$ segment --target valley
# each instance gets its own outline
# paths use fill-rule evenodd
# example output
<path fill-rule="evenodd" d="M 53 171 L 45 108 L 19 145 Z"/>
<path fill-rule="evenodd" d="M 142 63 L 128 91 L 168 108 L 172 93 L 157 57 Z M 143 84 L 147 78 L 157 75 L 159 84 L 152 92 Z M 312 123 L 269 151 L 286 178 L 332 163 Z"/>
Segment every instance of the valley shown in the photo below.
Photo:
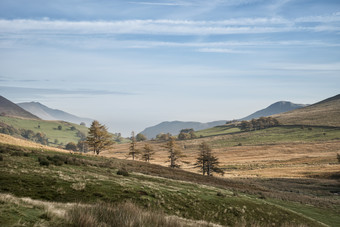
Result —
<path fill-rule="evenodd" d="M 299 127 L 277 127 L 251 132 L 231 132 L 236 130 L 231 130 L 228 126 L 221 136 L 209 136 L 202 138 L 182 141 L 178 141 L 178 145 L 185 157 L 182 158 L 181 168 L 193 172 L 198 173 L 198 169 L 194 167 L 199 150 L 199 144 L 206 142 L 211 145 L 214 153 L 219 158 L 220 164 L 225 170 L 225 177 L 274 177 L 317 177 L 320 173 L 320 177 L 335 178 L 340 178 L 340 171 L 337 162 L 336 156 L 340 149 L 340 130 L 336 128 L 313 128 L 313 130 L 303 129 Z M 167 166 L 168 154 L 164 146 L 166 142 L 147 142 L 151 144 L 156 152 L 151 163 Z M 131 158 L 127 156 L 129 148 L 129 144 L 115 145 L 113 149 L 103 152 L 103 156 L 125 159 Z M 144 143 L 139 143 L 137 148 L 142 149 Z M 220 127 L 217 127 L 216 132 L 221 133 Z M 231 133 L 225 135 L 226 131 Z"/>
<path fill-rule="evenodd" d="M 336 113 L 339 109 L 339 98 L 276 115 L 285 123 L 269 127 L 241 129 L 242 122 L 233 121 L 227 124 L 196 131 L 194 138 L 175 140 L 176 147 L 184 154 L 177 160 L 181 169 L 169 168 L 168 140 L 156 139 L 136 142 L 135 147 L 138 151 L 142 151 L 147 143 L 155 152 L 149 163 L 141 160 L 141 156 L 136 155 L 135 161 L 129 155 L 132 140 L 126 140 L 122 143 L 117 143 L 95 155 L 91 152 L 87 153 L 73 152 L 36 143 L 9 135 L 0 134 L 0 225 L 5 226 L 27 225 L 32 226 L 99 226 L 109 222 L 114 226 L 119 226 L 123 223 L 140 226 L 336 226 L 340 221 L 339 211 L 340 207 L 340 166 L 337 156 L 340 150 L 340 139 L 339 116 L 325 117 L 329 113 Z M 61 141 L 78 140 L 76 132 L 88 133 L 86 127 L 66 122 L 37 120 L 0 116 L 1 122 L 14 128 L 23 128 L 37 132 L 41 131 Z M 195 165 L 199 152 L 199 147 L 203 142 L 207 144 L 218 159 L 220 168 L 224 170 L 224 175 L 203 176 Z M 305 125 L 298 124 L 301 118 L 305 118 Z M 303 113 L 313 117 L 303 117 Z"/>

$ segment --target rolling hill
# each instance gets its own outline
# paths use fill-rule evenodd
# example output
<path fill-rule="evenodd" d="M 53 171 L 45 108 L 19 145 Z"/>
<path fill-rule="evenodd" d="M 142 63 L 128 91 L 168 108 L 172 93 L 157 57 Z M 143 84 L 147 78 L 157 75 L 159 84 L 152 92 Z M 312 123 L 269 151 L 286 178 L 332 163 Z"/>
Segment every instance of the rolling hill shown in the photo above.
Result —
<path fill-rule="evenodd" d="M 79 124 L 82 122 L 86 123 L 87 126 L 91 125 L 92 119 L 86 118 L 82 118 L 68 113 L 61 110 L 55 109 L 50 108 L 38 102 L 26 102 L 22 103 L 18 103 L 17 105 L 29 112 L 35 115 L 44 120 L 60 120 L 70 122 L 77 124 Z"/>
<path fill-rule="evenodd" d="M 70 142 L 76 143 L 80 140 L 85 138 L 87 135 L 88 128 L 84 126 L 63 121 L 49 121 L 38 119 L 37 120 L 29 119 L 18 118 L 12 117 L 0 116 L 0 133 L 4 129 L 6 130 L 3 133 L 15 136 L 19 138 L 24 138 L 38 142 L 36 136 L 33 136 L 41 133 L 44 138 L 49 140 L 44 142 L 40 141 L 41 143 L 55 147 L 65 145 Z"/>
<path fill-rule="evenodd" d="M 257 111 L 254 113 L 250 115 L 238 120 L 249 120 L 258 118 L 263 117 L 269 116 L 271 115 L 278 114 L 301 108 L 308 106 L 309 105 L 303 104 L 295 104 L 291 102 L 285 101 L 280 101 L 271 105 L 264 109 Z"/>
<path fill-rule="evenodd" d="M 157 134 L 164 133 L 171 133 L 172 135 L 176 135 L 180 133 L 180 130 L 188 128 L 193 128 L 195 131 L 207 129 L 225 124 L 226 120 L 219 121 L 215 121 L 206 123 L 196 122 L 171 121 L 166 121 L 154 126 L 149 127 L 140 132 L 144 135 L 149 139 L 155 138 Z M 291 102 L 285 101 L 280 101 L 271 105 L 264 109 L 257 111 L 250 115 L 238 120 L 250 120 L 254 118 L 264 117 L 285 112 L 309 106 L 305 104 L 295 104 Z"/>
<path fill-rule="evenodd" d="M 25 110 L 19 106 L 12 102 L 2 96 L 0 96 L 0 115 L 3 116 L 15 117 L 19 118 L 30 119 L 38 120 L 40 118 Z"/>
<path fill-rule="evenodd" d="M 278 114 L 272 116 L 279 120 L 281 124 L 286 125 L 300 125 L 323 126 L 327 126 L 340 127 L 340 94 L 324 100 L 309 106 L 298 109 L 284 113 Z"/>
<path fill-rule="evenodd" d="M 217 224 L 224 226 L 337 226 L 340 220 L 338 213 L 340 207 L 339 194 L 339 166 L 336 156 L 340 146 L 340 128 L 328 127 L 310 127 L 311 130 L 303 127 L 287 125 L 252 131 L 240 131 L 235 123 L 204 130 L 201 138 L 177 141 L 178 147 L 182 149 L 184 155 L 181 165 L 182 170 L 165 167 L 169 155 L 164 145 L 167 142 L 155 141 L 137 142 L 137 149 L 142 149 L 146 143 L 150 143 L 156 152 L 150 163 L 126 160 L 130 144 L 116 144 L 110 149 L 102 152 L 99 156 L 79 154 L 58 153 L 50 150 L 29 148 L 23 144 L 16 146 L 4 144 L 0 143 L 0 225 L 11 226 L 19 222 L 23 225 L 32 226 L 42 223 L 46 226 L 82 226 L 81 221 L 92 221 L 93 226 L 98 226 L 119 215 L 117 219 L 122 220 L 124 209 L 117 211 L 117 207 L 128 206 L 125 212 L 129 214 L 129 221 L 134 217 L 144 215 L 150 217 L 150 213 L 157 214 L 159 219 L 175 218 L 176 224 L 155 224 L 155 220 L 143 226 L 210 226 Z M 339 97 L 336 96 L 313 105 L 286 113 L 295 121 L 305 118 L 310 118 L 309 123 L 321 122 L 322 118 L 338 118 Z M 209 177 L 196 174 L 199 170 L 194 165 L 201 142 L 208 142 L 226 173 L 223 177 Z M 52 128 L 48 125 L 40 125 L 40 128 Z M 16 122 L 21 125 L 26 122 Z M 124 170 L 127 175 L 121 175 Z M 72 130 L 67 126 L 66 131 Z M 110 226 L 124 226 L 118 224 Z"/>
<path fill-rule="evenodd" d="M 216 126 L 225 124 L 226 120 L 220 120 L 222 121 L 207 122 L 209 123 L 192 122 L 174 121 L 168 122 L 170 121 L 163 122 L 157 125 L 144 129 L 141 133 L 147 137 L 148 139 L 155 138 L 158 134 L 163 133 L 172 133 L 170 134 L 175 135 L 179 134 L 182 129 L 193 128 L 191 129 L 198 130 L 202 130 L 208 128 L 214 127 Z"/>

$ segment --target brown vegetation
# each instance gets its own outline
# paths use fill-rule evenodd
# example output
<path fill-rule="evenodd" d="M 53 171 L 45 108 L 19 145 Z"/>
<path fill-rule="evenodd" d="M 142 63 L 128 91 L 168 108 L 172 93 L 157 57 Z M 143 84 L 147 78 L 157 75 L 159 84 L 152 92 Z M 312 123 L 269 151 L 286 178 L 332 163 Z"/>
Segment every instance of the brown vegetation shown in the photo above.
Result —
<path fill-rule="evenodd" d="M 213 147 L 213 152 L 219 159 L 220 165 L 225 171 L 225 177 L 262 177 L 269 178 L 286 177 L 290 178 L 297 177 L 313 177 L 330 176 L 339 173 L 339 168 L 336 157 L 337 153 L 340 149 L 340 141 L 327 141 L 323 142 L 297 143 L 288 143 L 261 145 L 224 147 Z M 204 138 L 195 140 L 181 141 L 177 141 L 178 146 L 182 149 L 182 153 L 186 156 L 181 159 L 181 168 L 196 173 L 200 171 L 194 166 L 199 152 L 199 144 L 204 141 L 211 142 L 213 138 Z M 157 152 L 153 155 L 153 159 L 151 163 L 167 166 L 168 155 L 167 150 L 163 147 L 165 143 L 155 142 L 147 142 L 151 144 Z M 108 151 L 104 151 L 103 155 L 107 157 L 114 157 L 124 159 L 126 158 L 125 154 L 128 149 L 129 144 L 116 144 L 114 148 Z M 137 147 L 143 147 L 145 143 L 138 143 Z"/>
<path fill-rule="evenodd" d="M 340 95 L 335 96 L 315 104 L 299 109 L 298 109 L 281 114 L 273 115 L 273 117 L 277 118 L 281 124 L 286 125 L 307 125 L 330 126 L 335 126 L 340 127 Z"/>
<path fill-rule="evenodd" d="M 9 135 L 3 134 L 0 133 L 0 143 L 14 145 L 27 147 L 32 148 L 36 148 L 40 149 L 57 151 L 62 152 L 70 152 L 65 150 L 52 147 L 43 145 L 26 140 L 13 137 Z"/>
<path fill-rule="evenodd" d="M 184 219 L 180 219 L 179 217 L 171 216 L 166 216 L 165 214 L 148 211 L 142 209 L 130 202 L 126 202 L 126 203 L 114 205 L 112 204 L 101 204 L 101 203 L 90 206 L 80 204 L 73 207 L 67 214 L 67 218 L 70 224 L 74 226 L 85 227 L 95 227 L 118 226 L 124 227 L 137 226 L 144 227 L 155 226 L 174 227 L 195 226 L 200 227 L 207 226 L 217 226 L 206 223 L 201 223 L 192 221 L 188 222 Z"/>

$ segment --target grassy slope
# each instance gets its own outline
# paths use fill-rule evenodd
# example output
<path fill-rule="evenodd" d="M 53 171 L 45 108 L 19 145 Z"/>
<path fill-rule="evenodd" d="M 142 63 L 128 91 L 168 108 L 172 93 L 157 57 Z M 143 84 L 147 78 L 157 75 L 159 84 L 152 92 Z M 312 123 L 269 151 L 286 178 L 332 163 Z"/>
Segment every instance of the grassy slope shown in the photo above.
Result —
<path fill-rule="evenodd" d="M 80 138 L 76 134 L 78 130 L 86 135 L 88 130 L 85 126 L 83 126 L 71 123 L 60 121 L 55 121 L 35 120 L 31 120 L 15 118 L 7 117 L 0 116 L 0 122 L 3 122 L 8 125 L 11 125 L 15 128 L 20 129 L 32 130 L 36 133 L 41 132 L 45 134 L 49 140 L 52 146 L 56 146 L 59 144 L 54 144 L 55 138 L 61 143 L 66 144 L 69 142 L 73 142 L 77 143 Z M 73 131 L 70 129 L 73 125 L 77 129 Z M 58 126 L 62 126 L 62 130 L 57 130 Z M 40 125 L 40 128 L 37 127 Z"/>
<path fill-rule="evenodd" d="M 255 185 L 242 182 L 210 178 L 178 170 L 174 170 L 150 164 L 98 157 L 63 154 L 65 156 L 75 158 L 80 165 L 66 164 L 59 166 L 50 165 L 49 167 L 40 166 L 37 160 L 37 156 L 48 155 L 53 155 L 57 153 L 35 151 L 27 156 L 13 156 L 13 151 L 19 148 L 2 148 L 3 161 L 0 162 L 1 177 L 0 192 L 9 193 L 19 197 L 28 197 L 48 201 L 94 203 L 101 201 L 116 203 L 128 200 L 147 208 L 154 210 L 162 210 L 167 214 L 180 216 L 185 218 L 210 221 L 226 225 L 238 225 L 243 222 L 257 224 L 261 226 L 286 223 L 293 224 L 303 223 L 309 226 L 320 226 L 315 221 L 290 211 L 291 202 L 280 200 L 280 206 L 254 196 L 261 189 L 264 193 L 268 190 Z M 116 174 L 117 168 L 126 167 L 131 172 L 130 176 L 124 177 Z M 232 192 L 236 189 L 247 189 L 252 196 L 242 193 L 238 195 Z M 22 212 L 32 212 L 32 218 L 41 215 L 41 211 L 29 211 Z M 334 222 L 340 221 L 338 217 L 329 216 L 329 220 Z M 2 210 L 8 209 L 8 204 L 0 203 Z M 167 178 L 146 175 L 148 172 L 153 175 L 160 175 Z M 336 209 L 337 205 L 331 205 L 328 210 Z M 5 221 L 1 216 L 0 220 Z"/>
<path fill-rule="evenodd" d="M 281 127 L 276 127 L 260 130 L 249 132 L 230 133 L 229 135 L 225 136 L 211 138 L 211 144 L 216 147 L 222 147 L 236 146 L 240 143 L 243 145 L 256 145 L 269 144 L 286 143 L 315 142 L 319 141 L 340 140 L 340 128 L 317 127 L 303 128 L 296 126 L 279 126 Z M 215 135 L 219 135 L 220 129 L 215 130 Z M 227 131 L 231 131 L 230 127 Z M 211 136 L 213 133 L 211 129 Z"/>
<path fill-rule="evenodd" d="M 330 126 L 335 126 L 340 127 L 340 95 L 337 95 L 328 99 L 312 105 L 299 109 L 280 114 L 272 116 L 279 120 L 281 124 L 288 125 L 307 125 Z"/>
<path fill-rule="evenodd" d="M 0 134 L 0 143 L 5 144 L 11 145 L 22 146 L 35 149 L 39 149 L 56 151 L 61 152 L 69 152 L 69 151 L 62 149 L 57 148 L 43 145 L 33 142 L 23 139 L 16 138 L 9 135 L 4 134 Z"/>
<path fill-rule="evenodd" d="M 195 132 L 196 136 L 201 137 L 205 137 L 221 135 L 229 134 L 231 133 L 240 132 L 239 128 L 233 127 L 235 126 L 231 126 L 227 125 L 229 126 L 218 126 L 211 128 L 206 129 Z"/>

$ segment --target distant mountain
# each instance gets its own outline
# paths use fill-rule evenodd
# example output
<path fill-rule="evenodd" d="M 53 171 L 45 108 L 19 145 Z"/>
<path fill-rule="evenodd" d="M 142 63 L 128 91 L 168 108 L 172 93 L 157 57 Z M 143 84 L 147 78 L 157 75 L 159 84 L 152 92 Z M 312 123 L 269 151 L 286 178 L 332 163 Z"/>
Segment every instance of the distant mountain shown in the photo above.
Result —
<path fill-rule="evenodd" d="M 280 121 L 281 124 L 286 125 L 307 125 L 314 126 L 312 125 L 319 126 L 333 126 L 340 127 L 340 94 L 329 98 L 309 106 L 291 111 L 275 115 L 273 116 Z"/>
<path fill-rule="evenodd" d="M 91 126 L 90 125 L 93 120 L 92 119 L 79 117 L 57 109 L 52 109 L 38 102 L 27 102 L 23 103 L 19 103 L 16 105 L 18 105 L 27 111 L 39 117 L 44 120 L 60 120 L 70 122 L 77 124 L 79 124 L 82 122 L 86 123 L 87 126 Z"/>
<path fill-rule="evenodd" d="M 309 105 L 303 104 L 296 104 L 286 101 L 280 101 L 271 105 L 264 109 L 258 111 L 250 115 L 238 120 L 250 120 L 254 118 L 256 119 L 257 118 L 264 117 L 276 114 L 278 114 L 301 108 L 308 106 Z"/>
<path fill-rule="evenodd" d="M 36 116 L 29 112 L 12 102 L 2 96 L 0 96 L 0 115 L 5 116 L 22 118 L 29 119 L 33 119 L 37 120 L 40 118 Z"/>
<path fill-rule="evenodd" d="M 195 122 L 172 121 L 170 122 L 166 121 L 154 126 L 144 129 L 141 133 L 147 137 L 149 139 L 155 138 L 158 134 L 163 133 L 172 133 L 170 134 L 175 135 L 179 134 L 182 129 L 192 128 L 196 131 L 205 129 L 225 124 L 227 120 L 220 120 L 222 121 L 217 121 L 205 123 Z"/>

